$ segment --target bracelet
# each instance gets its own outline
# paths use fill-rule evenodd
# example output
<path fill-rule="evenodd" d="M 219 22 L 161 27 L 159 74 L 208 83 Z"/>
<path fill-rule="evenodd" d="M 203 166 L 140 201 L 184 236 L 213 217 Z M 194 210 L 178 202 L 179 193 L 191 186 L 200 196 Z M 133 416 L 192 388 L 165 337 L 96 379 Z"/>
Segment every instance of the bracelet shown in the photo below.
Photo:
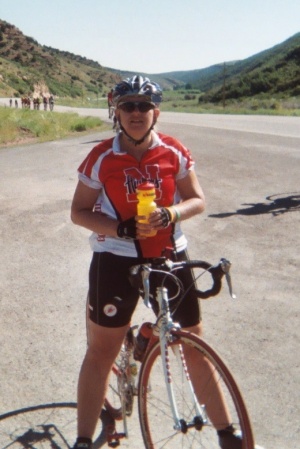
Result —
<path fill-rule="evenodd" d="M 180 220 L 181 216 L 181 215 L 178 209 L 174 206 L 173 205 L 173 210 L 174 210 L 176 215 L 176 219 L 175 222 L 178 222 Z"/>
<path fill-rule="evenodd" d="M 170 215 L 170 221 L 171 223 L 175 223 L 180 220 L 181 215 L 177 208 L 174 206 L 173 206 L 165 208 L 169 211 Z"/>
<path fill-rule="evenodd" d="M 166 207 L 167 210 L 170 216 L 169 219 L 170 219 L 170 223 L 174 223 L 175 221 L 175 216 L 174 212 L 173 207 Z"/>

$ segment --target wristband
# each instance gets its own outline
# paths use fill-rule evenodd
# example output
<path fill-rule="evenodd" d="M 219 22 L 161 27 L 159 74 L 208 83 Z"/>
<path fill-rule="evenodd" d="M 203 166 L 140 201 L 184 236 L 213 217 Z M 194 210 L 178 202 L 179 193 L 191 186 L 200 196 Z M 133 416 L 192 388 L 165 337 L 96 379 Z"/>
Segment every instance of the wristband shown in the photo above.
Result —
<path fill-rule="evenodd" d="M 169 226 L 172 221 L 172 216 L 171 212 L 169 208 L 165 208 L 164 207 L 160 208 L 160 214 L 162 222 L 162 226 L 165 228 Z"/>
<path fill-rule="evenodd" d="M 124 221 L 120 222 L 117 228 L 117 233 L 118 237 L 128 239 L 136 239 L 137 235 L 137 233 L 135 217 L 132 217 Z"/>

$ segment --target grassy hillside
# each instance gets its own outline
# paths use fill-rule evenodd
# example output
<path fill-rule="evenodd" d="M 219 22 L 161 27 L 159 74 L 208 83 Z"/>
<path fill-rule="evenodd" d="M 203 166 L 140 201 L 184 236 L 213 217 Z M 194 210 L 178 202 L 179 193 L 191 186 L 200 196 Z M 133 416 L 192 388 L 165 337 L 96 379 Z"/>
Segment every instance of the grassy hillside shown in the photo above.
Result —
<path fill-rule="evenodd" d="M 274 96 L 283 99 L 300 96 L 300 33 L 297 34 L 280 44 L 241 61 L 233 61 L 214 65 L 210 67 L 203 69 L 188 71 L 179 71 L 150 75 L 152 79 L 158 82 L 167 89 L 173 89 L 177 90 L 186 87 L 193 90 L 201 91 L 200 102 L 211 103 L 222 103 L 225 96 L 226 100 L 244 100 L 247 98 L 261 97 L 270 98 Z M 123 75 L 130 76 L 131 72 L 118 72 Z"/>
<path fill-rule="evenodd" d="M 209 84 L 204 79 L 195 82 L 194 86 L 202 89 L 205 93 L 202 98 L 203 101 L 220 102 L 225 94 L 227 99 L 239 100 L 243 98 L 259 96 L 260 97 L 273 97 L 281 99 L 300 96 L 300 32 L 294 36 L 281 44 L 242 61 L 220 67 L 220 71 L 212 77 Z"/>
<path fill-rule="evenodd" d="M 104 95 L 120 78 L 117 74 L 111 73 L 96 62 L 77 55 L 40 45 L 33 38 L 25 36 L 17 27 L 0 20 L 0 96 L 13 96 L 32 95 L 34 91 L 40 91 L 58 96 L 69 97 L 78 97 L 91 94 Z"/>

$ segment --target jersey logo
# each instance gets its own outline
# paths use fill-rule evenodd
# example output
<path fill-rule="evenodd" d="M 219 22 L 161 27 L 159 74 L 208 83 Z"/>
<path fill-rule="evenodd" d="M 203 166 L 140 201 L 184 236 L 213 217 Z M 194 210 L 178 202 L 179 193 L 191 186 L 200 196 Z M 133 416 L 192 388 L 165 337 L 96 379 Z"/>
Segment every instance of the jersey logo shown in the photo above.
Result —
<path fill-rule="evenodd" d="M 104 308 L 103 310 L 105 315 L 109 317 L 111 317 L 115 316 L 117 312 L 117 307 L 112 304 L 107 304 Z"/>
<path fill-rule="evenodd" d="M 135 167 L 129 168 L 124 170 L 125 178 L 125 182 L 124 184 L 127 190 L 127 202 L 137 202 L 136 192 L 136 188 L 141 184 L 145 182 L 150 182 L 154 184 L 156 192 L 156 200 L 161 199 L 161 184 L 162 180 L 159 176 L 159 166 L 156 164 L 152 165 L 145 165 L 145 174 Z"/>

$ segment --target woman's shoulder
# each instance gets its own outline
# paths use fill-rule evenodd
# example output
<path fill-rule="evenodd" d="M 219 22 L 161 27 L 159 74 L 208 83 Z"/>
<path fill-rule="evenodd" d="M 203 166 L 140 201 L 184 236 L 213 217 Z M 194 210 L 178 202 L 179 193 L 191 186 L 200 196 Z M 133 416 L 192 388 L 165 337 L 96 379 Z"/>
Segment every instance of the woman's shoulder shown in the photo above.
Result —
<path fill-rule="evenodd" d="M 169 146 L 174 146 L 178 148 L 184 148 L 184 145 L 175 137 L 161 133 L 159 131 L 158 135 L 160 140 L 165 144 Z"/>
<path fill-rule="evenodd" d="M 182 154 L 186 156 L 191 154 L 188 148 L 180 141 L 176 138 L 172 136 L 161 133 L 158 133 L 159 138 L 162 143 L 162 144 L 176 152 L 182 153 Z"/>
<path fill-rule="evenodd" d="M 109 138 L 104 140 L 102 140 L 96 145 L 92 148 L 91 152 L 102 154 L 100 153 L 107 151 L 108 149 L 113 147 L 113 145 L 114 137 Z"/>
<path fill-rule="evenodd" d="M 79 167 L 79 171 L 82 172 L 88 167 L 92 167 L 96 164 L 99 159 L 100 158 L 111 149 L 112 149 L 113 143 L 114 138 L 110 138 L 99 142 L 96 146 L 94 146 L 90 152 L 87 155 Z"/>

